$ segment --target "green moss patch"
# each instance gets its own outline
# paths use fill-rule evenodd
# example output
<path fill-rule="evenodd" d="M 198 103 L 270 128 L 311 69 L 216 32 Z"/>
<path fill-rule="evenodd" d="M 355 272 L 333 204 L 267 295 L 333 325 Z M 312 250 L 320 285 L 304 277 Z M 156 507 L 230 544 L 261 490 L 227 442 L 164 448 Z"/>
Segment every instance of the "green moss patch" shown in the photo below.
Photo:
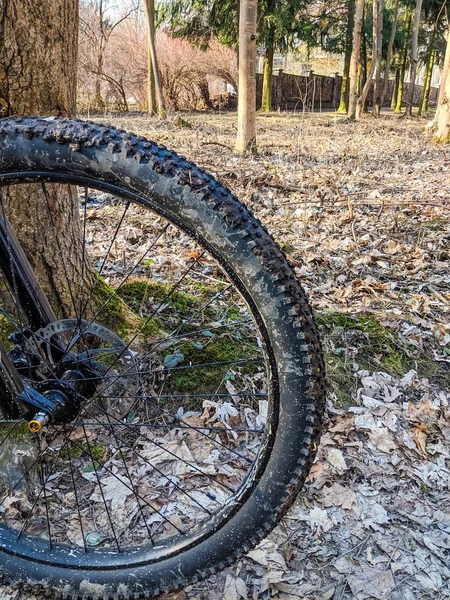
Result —
<path fill-rule="evenodd" d="M 172 290 L 173 285 L 150 280 L 136 280 L 129 283 L 126 283 L 119 289 L 118 294 L 127 304 L 131 308 L 138 313 L 149 304 L 157 304 L 164 303 L 184 314 L 191 308 L 200 308 L 200 302 L 198 298 L 193 295 L 177 290 Z"/>
<path fill-rule="evenodd" d="M 254 358 L 260 355 L 258 351 L 243 341 L 238 341 L 227 336 L 217 337 L 217 338 L 200 348 L 198 342 L 190 342 L 181 344 L 176 347 L 176 351 L 183 355 L 183 362 L 178 365 L 187 368 L 176 369 L 170 374 L 167 380 L 167 389 L 172 393 L 192 394 L 196 393 L 203 394 L 226 393 L 226 388 L 224 382 L 226 377 L 235 377 L 234 373 L 239 374 L 253 375 L 260 370 L 263 363 L 258 361 L 253 361 L 246 363 L 212 365 L 201 367 L 189 368 L 190 364 L 194 365 L 239 360 L 247 358 Z M 175 350 L 171 349 L 163 353 L 163 359 L 169 354 L 173 354 Z M 194 404 L 198 403 L 193 398 Z"/>
<path fill-rule="evenodd" d="M 114 294 L 114 288 L 108 285 L 102 277 L 98 277 L 92 294 L 95 312 L 99 311 L 98 320 L 104 325 L 126 340 L 141 330 L 140 337 L 146 339 L 153 337 L 159 337 L 163 335 L 164 329 L 162 321 L 157 317 L 148 320 L 138 315 L 137 299 L 133 302 L 133 298 L 130 293 L 127 297 L 122 290 L 126 284 Z"/>
<path fill-rule="evenodd" d="M 7 318 L 0 314 L 0 342 L 8 351 L 12 348 L 14 344 L 9 340 L 9 336 L 17 329 Z"/>
<path fill-rule="evenodd" d="M 372 315 L 359 315 L 354 317 L 338 312 L 326 311 L 315 316 L 323 343 L 327 372 L 328 385 L 336 394 L 340 403 L 344 405 L 350 405 L 354 403 L 358 381 L 355 374 L 356 366 L 358 370 L 383 370 L 399 378 L 411 369 L 415 369 L 420 377 L 435 378 L 440 382 L 450 382 L 450 374 L 446 368 L 432 359 L 432 353 L 423 352 L 414 347 L 401 344 L 395 332 L 377 321 Z"/>

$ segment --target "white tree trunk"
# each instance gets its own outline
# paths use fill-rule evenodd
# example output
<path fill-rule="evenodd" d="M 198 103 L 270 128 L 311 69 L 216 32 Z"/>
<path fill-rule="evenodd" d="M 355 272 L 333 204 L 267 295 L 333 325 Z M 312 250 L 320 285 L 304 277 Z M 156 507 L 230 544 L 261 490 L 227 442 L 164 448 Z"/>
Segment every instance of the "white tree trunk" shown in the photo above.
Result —
<path fill-rule="evenodd" d="M 238 130 L 235 147 L 236 151 L 242 153 L 249 151 L 256 152 L 256 31 L 257 9 L 257 0 L 240 0 L 239 31 L 239 73 L 238 96 Z"/>
<path fill-rule="evenodd" d="M 353 37 L 353 45 L 350 65 L 349 80 L 350 78 L 349 93 L 348 117 L 354 119 L 356 115 L 357 95 L 357 89 L 358 71 L 360 55 L 361 38 L 364 6 L 364 0 L 357 0 L 355 11 L 355 19 Z"/>

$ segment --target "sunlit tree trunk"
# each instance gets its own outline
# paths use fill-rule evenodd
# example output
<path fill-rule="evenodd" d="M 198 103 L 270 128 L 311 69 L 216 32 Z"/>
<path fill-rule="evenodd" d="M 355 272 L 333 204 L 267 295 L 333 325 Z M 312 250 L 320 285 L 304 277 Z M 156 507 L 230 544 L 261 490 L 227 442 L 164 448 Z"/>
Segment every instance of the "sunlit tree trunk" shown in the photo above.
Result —
<path fill-rule="evenodd" d="M 408 100 L 406 106 L 406 115 L 412 115 L 412 110 L 414 98 L 414 92 L 418 61 L 418 40 L 420 20 L 422 5 L 422 0 L 416 0 L 416 4 L 415 8 L 412 34 L 411 53 L 410 76 L 410 84 Z"/>
<path fill-rule="evenodd" d="M 398 18 L 399 0 L 395 0 L 391 29 L 391 33 L 388 46 L 386 58 L 386 62 L 384 76 L 383 87 L 381 97 L 381 106 L 383 106 L 387 90 L 390 71 L 392 56 L 393 48 L 397 27 Z"/>
<path fill-rule="evenodd" d="M 427 62 L 426 69 L 426 74 L 421 102 L 419 108 L 419 116 L 428 111 L 429 98 L 431 87 L 431 82 L 435 59 L 435 49 L 432 45 L 434 41 L 435 36 L 433 31 L 432 42 L 430 42 L 430 49 Z"/>
<path fill-rule="evenodd" d="M 347 113 L 348 109 L 349 91 L 349 85 L 350 67 L 353 43 L 353 36 L 355 16 L 355 0 L 349 0 L 348 5 L 348 16 L 346 38 L 344 69 L 342 81 L 340 101 L 338 112 L 341 113 Z"/>
<path fill-rule="evenodd" d="M 357 94 L 358 70 L 360 58 L 361 35 L 363 18 L 364 0 L 357 0 L 356 4 L 354 21 L 353 44 L 350 64 L 349 81 L 350 79 L 349 93 L 348 117 L 354 119 L 356 115 Z"/>
<path fill-rule="evenodd" d="M 371 67 L 365 84 L 360 96 L 357 101 L 356 113 L 355 118 L 360 119 L 361 115 L 373 78 L 377 64 L 378 58 L 379 30 L 380 32 L 378 21 L 380 14 L 380 2 L 383 0 L 373 0 L 373 37 L 372 60 Z"/>
<path fill-rule="evenodd" d="M 396 70 L 394 86 L 392 98 L 391 103 L 391 108 L 395 109 L 397 102 L 398 93 L 399 87 L 400 74 L 400 70 L 398 67 Z"/>
<path fill-rule="evenodd" d="M 268 38 L 266 48 L 266 53 L 264 63 L 263 85 L 261 110 L 265 112 L 270 112 L 272 109 L 272 97 L 273 75 L 274 43 L 275 45 L 275 31 L 272 29 Z"/>
<path fill-rule="evenodd" d="M 2 0 L 2 42 L 0 46 L 0 112 L 3 116 L 14 115 L 41 115 L 70 116 L 76 112 L 76 75 L 78 20 L 78 0 Z M 80 289 L 82 266 L 82 250 L 83 238 L 79 212 L 79 203 L 76 187 L 47 185 L 46 194 L 40 185 L 21 186 L 12 186 L 2 194 L 8 217 L 45 293 L 53 303 L 53 308 L 58 315 L 66 315 L 74 312 L 68 288 Z M 86 267 L 84 271 L 86 279 L 92 272 Z"/>
<path fill-rule="evenodd" d="M 450 28 L 447 34 L 447 44 L 444 65 L 442 73 L 442 79 L 439 94 L 439 101 L 435 121 L 436 126 L 435 127 L 434 140 L 439 143 L 450 143 Z"/>
<path fill-rule="evenodd" d="M 147 70 L 147 111 L 150 116 L 157 115 L 157 106 L 155 88 L 155 80 L 153 70 L 151 57 L 150 44 L 148 44 Z"/>
<path fill-rule="evenodd" d="M 155 17 L 154 0 L 144 0 L 144 9 L 147 23 L 148 33 L 148 46 L 151 63 L 154 82 L 155 93 L 158 105 L 158 114 L 159 118 L 165 118 L 165 110 L 164 101 L 161 82 L 157 59 L 155 39 Z M 151 85 L 151 76 L 149 79 Z M 149 97 L 149 106 L 150 104 L 150 96 Z"/>
<path fill-rule="evenodd" d="M 402 52 L 402 60 L 401 64 L 399 80 L 395 111 L 395 113 L 401 113 L 403 100 L 404 81 L 406 72 L 407 57 L 409 41 L 409 37 L 411 25 L 412 17 L 411 12 L 408 11 L 406 18 L 406 22 L 405 35 Z"/>
<path fill-rule="evenodd" d="M 373 115 L 377 117 L 379 116 L 381 109 L 381 72 L 382 50 L 383 19 L 384 7 L 384 0 L 378 0 L 378 11 L 376 27 L 377 27 L 376 38 L 376 63 L 374 77 L 373 104 Z"/>
<path fill-rule="evenodd" d="M 367 80 L 367 40 L 365 18 L 365 14 L 366 10 L 365 7 L 363 11 L 362 32 L 362 44 L 360 62 L 360 74 L 359 91 L 358 95 L 361 95 Z M 362 106 L 362 112 L 367 112 L 366 100 Z"/>
<path fill-rule="evenodd" d="M 235 148 L 237 152 L 244 153 L 248 151 L 256 152 L 256 36 L 257 6 L 257 0 L 240 0 L 239 45 L 239 74 L 238 97 L 238 130 Z"/>

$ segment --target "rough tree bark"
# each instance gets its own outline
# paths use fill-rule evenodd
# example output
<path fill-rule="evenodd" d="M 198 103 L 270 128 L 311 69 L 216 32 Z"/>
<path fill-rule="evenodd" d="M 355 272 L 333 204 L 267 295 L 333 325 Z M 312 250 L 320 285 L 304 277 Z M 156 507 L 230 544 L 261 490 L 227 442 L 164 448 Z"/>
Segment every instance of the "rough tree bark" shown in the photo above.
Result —
<path fill-rule="evenodd" d="M 395 0 L 391 29 L 391 33 L 388 45 L 384 75 L 383 87 L 381 95 L 381 106 L 383 106 L 387 90 L 390 71 L 393 49 L 397 27 L 399 7 L 399 0 Z"/>
<path fill-rule="evenodd" d="M 422 0 L 416 0 L 412 35 L 411 54 L 410 77 L 410 81 L 408 98 L 406 106 L 406 115 L 412 115 L 412 110 L 414 98 L 414 92 L 418 61 L 418 40 L 420 20 L 422 5 Z"/>
<path fill-rule="evenodd" d="M 45 115 L 68 116 L 75 112 L 76 102 L 76 73 L 78 22 L 78 0 L 1 0 L 2 16 L 0 30 L 0 112 L 2 116 L 17 115 Z M 70 283 L 79 290 L 82 270 L 82 230 L 76 189 L 66 186 L 46 185 L 46 195 L 40 185 L 12 186 L 2 194 L 8 217 L 35 272 L 56 313 L 60 315 L 74 314 L 68 288 Z M 85 269 L 86 278 L 92 276 L 92 270 Z M 48 204 L 53 214 L 49 215 Z"/>
<path fill-rule="evenodd" d="M 164 118 L 165 114 L 164 97 L 163 99 L 162 87 L 158 65 L 157 59 L 155 39 L 155 15 L 154 0 L 144 0 L 144 7 L 148 31 L 148 48 L 151 61 L 152 71 L 154 79 L 154 85 L 156 97 L 158 105 L 158 114 L 159 118 Z M 151 83 L 151 78 L 148 79 Z M 150 103 L 150 97 L 149 99 L 149 105 Z"/>
<path fill-rule="evenodd" d="M 240 0 L 239 45 L 239 74 L 238 97 L 238 131 L 235 146 L 235 150 L 240 153 L 244 153 L 248 151 L 256 152 L 256 35 L 257 9 L 257 0 Z"/>
<path fill-rule="evenodd" d="M 351 59 L 350 63 L 349 80 L 350 80 L 349 89 L 348 118 L 354 119 L 356 114 L 357 94 L 357 89 L 358 71 L 360 56 L 361 37 L 364 5 L 364 0 L 357 0 L 356 4 L 354 21 L 353 44 Z"/>
<path fill-rule="evenodd" d="M 348 16 L 346 36 L 344 67 L 341 90 L 340 102 L 338 110 L 339 113 L 347 113 L 348 108 L 351 60 L 352 54 L 354 29 L 355 15 L 355 0 L 349 0 L 348 7 Z"/>
<path fill-rule="evenodd" d="M 447 34 L 447 44 L 441 83 L 439 94 L 439 101 L 435 121 L 435 127 L 434 140 L 440 144 L 450 143 L 450 28 Z"/>

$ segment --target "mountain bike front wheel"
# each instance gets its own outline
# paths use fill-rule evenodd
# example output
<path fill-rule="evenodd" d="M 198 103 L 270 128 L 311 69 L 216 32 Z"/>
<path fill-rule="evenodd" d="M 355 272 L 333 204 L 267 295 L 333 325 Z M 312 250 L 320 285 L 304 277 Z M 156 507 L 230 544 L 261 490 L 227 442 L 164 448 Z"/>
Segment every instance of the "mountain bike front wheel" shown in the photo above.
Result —
<path fill-rule="evenodd" d="M 246 553 L 270 531 L 291 506 L 310 469 L 319 440 L 324 406 L 324 366 L 317 332 L 305 294 L 279 247 L 259 222 L 227 189 L 187 160 L 150 141 L 113 129 L 77 121 L 39 118 L 0 120 L 0 213 L 5 214 L 0 317 L 0 339 L 27 388 L 59 398 L 58 410 L 40 420 L 31 434 L 17 409 L 2 399 L 3 417 L 0 426 L 0 570 L 8 581 L 26 581 L 51 586 L 72 597 L 137 597 L 171 590 L 210 575 Z M 39 195 L 54 244 L 54 261 L 63 267 L 66 301 L 64 311 L 35 272 L 22 279 L 31 270 L 16 247 L 19 234 L 5 217 L 19 197 L 26 198 L 27 190 Z M 80 219 L 81 269 L 74 269 L 66 251 L 67 239 L 51 212 L 55 197 L 75 197 Z"/>

